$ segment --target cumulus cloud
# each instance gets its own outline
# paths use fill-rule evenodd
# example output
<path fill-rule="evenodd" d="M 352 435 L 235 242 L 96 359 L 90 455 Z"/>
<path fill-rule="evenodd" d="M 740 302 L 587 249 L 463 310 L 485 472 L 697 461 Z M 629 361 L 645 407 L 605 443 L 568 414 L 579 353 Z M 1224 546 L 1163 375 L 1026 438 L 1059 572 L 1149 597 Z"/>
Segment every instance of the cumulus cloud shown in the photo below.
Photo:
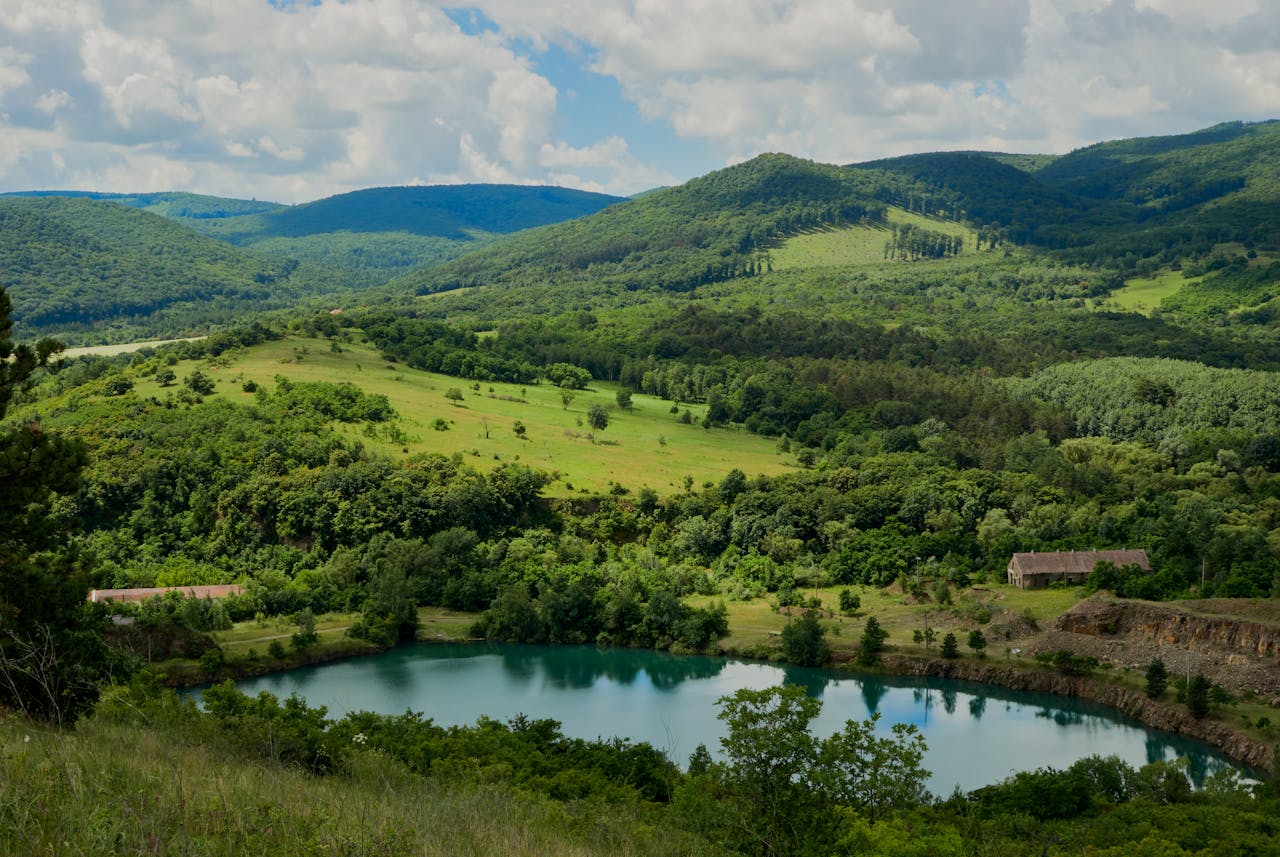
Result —
<path fill-rule="evenodd" d="M 625 193 L 675 181 L 765 151 L 781 151 L 837 163 L 945 147 L 1057 152 L 1105 138 L 1186 131 L 1227 119 L 1261 119 L 1280 113 L 1280 4 L 1254 0 L 977 0 L 962 4 L 920 0 L 474 0 L 459 5 L 415 0 L 269 2 L 265 0 L 0 0 L 0 189 L 79 187 L 114 190 L 182 189 L 298 201 L 370 185 L 478 181 L 554 183 Z M 630 129 L 566 127 L 566 100 L 583 78 L 611 79 L 636 123 Z M 581 64 L 567 79 L 541 62 L 553 48 Z"/>
<path fill-rule="evenodd" d="M 651 0 L 564 0 L 556 4 L 532 4 L 519 0 L 476 0 L 505 33 L 522 38 L 584 46 L 598 71 L 615 77 L 645 116 L 665 123 L 683 137 L 707 140 L 730 158 L 779 146 L 821 160 L 844 161 L 939 148 L 994 148 L 1056 152 L 1108 137 L 1185 131 L 1227 119 L 1265 119 L 1280 113 L 1271 71 L 1280 57 L 1280 6 L 1255 0 L 1225 0 L 1210 5 L 1190 0 L 974 0 L 965 4 L 917 0 L 700 0 L 678 4 Z"/>
<path fill-rule="evenodd" d="M 446 181 L 546 181 L 536 168 L 541 147 L 552 138 L 557 90 L 523 57 L 494 37 L 465 35 L 440 7 L 406 0 L 383 0 L 274 7 L 262 0 L 78 2 L 51 0 L 0 0 L 0 137 L 10 151 L 0 181 L 6 189 L 77 184 L 112 190 L 168 189 L 176 179 L 207 192 L 305 199 L 368 185 L 405 183 L 410 177 Z"/>

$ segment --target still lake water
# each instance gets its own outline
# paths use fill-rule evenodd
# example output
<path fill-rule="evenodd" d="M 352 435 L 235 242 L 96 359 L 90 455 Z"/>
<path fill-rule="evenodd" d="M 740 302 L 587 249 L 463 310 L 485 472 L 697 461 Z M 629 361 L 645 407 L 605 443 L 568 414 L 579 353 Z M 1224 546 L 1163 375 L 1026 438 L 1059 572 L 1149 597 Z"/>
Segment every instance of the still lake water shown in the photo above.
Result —
<path fill-rule="evenodd" d="M 700 742 L 716 755 L 722 731 L 716 700 L 741 688 L 761 689 L 781 683 L 799 684 L 824 702 L 822 712 L 811 728 L 820 737 L 836 732 L 846 720 L 862 720 L 879 711 L 881 731 L 898 722 L 916 724 L 929 744 L 924 764 L 931 771 L 930 790 L 944 796 L 958 786 L 965 791 L 1002 780 L 1015 771 L 1047 766 L 1062 768 L 1087 755 L 1117 755 L 1136 767 L 1158 759 L 1189 758 L 1192 781 L 1230 764 L 1221 754 L 1200 743 L 1150 730 L 1112 710 L 1078 700 L 942 679 L 882 677 L 703 656 L 677 656 L 653 651 L 495 644 L 423 644 L 401 646 L 378 655 L 323 664 L 240 681 L 238 688 L 251 695 L 265 690 L 282 697 L 296 693 L 310 704 L 327 706 L 330 718 L 365 709 L 389 715 L 418 710 L 440 725 L 470 725 L 482 716 L 504 721 L 518 714 L 561 721 L 563 734 L 587 739 L 614 736 L 649 742 L 682 765 Z"/>

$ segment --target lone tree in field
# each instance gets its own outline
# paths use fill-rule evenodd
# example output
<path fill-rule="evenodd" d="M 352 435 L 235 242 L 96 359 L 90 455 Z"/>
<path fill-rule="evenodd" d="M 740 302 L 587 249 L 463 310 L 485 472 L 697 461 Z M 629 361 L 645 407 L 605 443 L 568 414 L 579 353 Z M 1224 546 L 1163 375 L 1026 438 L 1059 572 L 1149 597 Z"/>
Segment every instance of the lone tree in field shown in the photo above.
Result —
<path fill-rule="evenodd" d="M 858 660 L 861 664 L 868 665 L 874 663 L 885 646 L 885 640 L 889 637 L 889 632 L 885 630 L 874 616 L 870 616 L 866 621 L 861 639 Z"/>
<path fill-rule="evenodd" d="M 967 642 L 968 646 L 972 649 L 981 657 L 988 642 L 980 629 L 973 629 L 969 634 Z"/>
<path fill-rule="evenodd" d="M 588 410 L 588 423 L 594 431 L 602 431 L 608 426 L 609 420 L 608 414 L 604 407 L 598 404 L 592 404 Z"/>
<path fill-rule="evenodd" d="M 941 646 L 940 653 L 944 659 L 955 659 L 960 657 L 957 639 L 953 633 L 947 633 L 944 638 Z"/>
<path fill-rule="evenodd" d="M 212 378 L 211 378 L 201 370 L 197 368 L 185 379 L 184 386 L 197 396 L 212 395 L 215 390 L 215 384 Z"/>
<path fill-rule="evenodd" d="M 621 389 L 617 391 L 615 399 L 619 409 L 628 410 L 632 407 L 632 395 L 631 391 L 625 389 Z"/>

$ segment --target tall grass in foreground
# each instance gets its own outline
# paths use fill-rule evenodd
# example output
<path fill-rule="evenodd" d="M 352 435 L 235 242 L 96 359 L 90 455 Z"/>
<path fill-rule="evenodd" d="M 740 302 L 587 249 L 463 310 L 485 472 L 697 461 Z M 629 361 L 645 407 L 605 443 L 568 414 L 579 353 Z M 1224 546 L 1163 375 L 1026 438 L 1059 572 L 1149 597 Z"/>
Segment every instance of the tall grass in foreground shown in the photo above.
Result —
<path fill-rule="evenodd" d="M 89 719 L 70 732 L 48 731 L 18 717 L 0 715 L 0 855 L 138 854 L 245 855 L 622 855 L 715 853 L 706 844 L 651 822 L 643 807 L 559 802 L 494 783 L 446 781 L 414 775 L 392 760 L 370 753 L 356 753 L 346 773 L 320 778 L 290 767 L 245 759 L 223 747 L 190 743 L 180 727 L 150 729 Z"/>

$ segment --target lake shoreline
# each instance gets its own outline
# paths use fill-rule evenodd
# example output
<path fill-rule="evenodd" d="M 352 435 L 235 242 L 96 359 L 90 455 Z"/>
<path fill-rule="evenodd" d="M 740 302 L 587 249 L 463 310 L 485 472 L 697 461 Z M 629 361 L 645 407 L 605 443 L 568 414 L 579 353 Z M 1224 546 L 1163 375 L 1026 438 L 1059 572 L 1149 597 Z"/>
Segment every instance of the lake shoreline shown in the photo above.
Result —
<path fill-rule="evenodd" d="M 886 677 L 920 677 L 954 679 L 992 687 L 1078 699 L 1100 704 L 1123 714 L 1147 727 L 1203 742 L 1237 762 L 1256 770 L 1274 773 L 1277 760 L 1276 747 L 1248 736 L 1215 719 L 1197 720 L 1187 712 L 1095 676 L 1075 676 L 1038 666 L 1004 664 L 988 659 L 943 659 L 885 652 L 876 667 L 869 670 L 848 660 L 828 665 L 838 672 L 859 672 Z M 289 671 L 308 666 L 383 652 L 398 646 L 368 647 L 361 651 L 322 649 L 311 652 L 295 652 L 287 661 L 276 664 L 263 662 L 227 664 L 215 675 L 185 670 L 167 676 L 164 683 L 178 688 L 231 679 L 236 680 Z M 398 645 L 424 644 L 475 643 L 484 641 L 438 634 Z M 718 651 L 717 656 L 756 660 Z"/>
<path fill-rule="evenodd" d="M 1195 739 L 1214 747 L 1233 760 L 1258 770 L 1273 773 L 1276 765 L 1276 749 L 1273 745 L 1255 740 L 1220 721 L 1194 718 L 1186 711 L 1095 676 L 1066 674 L 1039 667 L 1006 666 L 989 660 L 961 659 L 951 660 L 887 653 L 881 656 L 879 673 L 888 676 L 910 676 L 957 679 L 985 685 L 1080 699 L 1100 704 L 1120 712 L 1150 728 Z"/>

